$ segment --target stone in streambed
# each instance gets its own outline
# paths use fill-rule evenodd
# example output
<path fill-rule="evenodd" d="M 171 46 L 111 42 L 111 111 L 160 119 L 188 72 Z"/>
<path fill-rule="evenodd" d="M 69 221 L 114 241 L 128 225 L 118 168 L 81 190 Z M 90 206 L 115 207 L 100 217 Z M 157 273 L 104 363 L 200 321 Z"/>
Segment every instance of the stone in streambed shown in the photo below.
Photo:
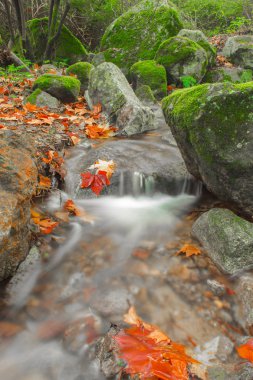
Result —
<path fill-rule="evenodd" d="M 50 109 L 58 109 L 60 106 L 60 101 L 48 93 L 41 90 L 42 89 L 37 88 L 37 89 L 33 91 L 31 95 L 29 95 L 26 99 L 26 103 L 30 103 L 35 105 L 38 107 L 47 107 Z"/>
<path fill-rule="evenodd" d="M 251 269 L 253 266 L 253 224 L 239 217 L 229 210 L 214 208 L 200 216 L 194 224 L 192 228 L 192 233 L 202 244 L 208 255 L 222 272 L 229 274 L 234 275 L 242 271 Z"/>
<path fill-rule="evenodd" d="M 142 105 L 129 84 L 127 80 L 119 68 L 114 64 L 106 62 L 91 70 L 88 92 L 90 98 L 93 104 L 101 103 L 104 112 L 108 114 L 110 121 L 115 124 L 118 129 L 118 134 L 128 136 L 141 133 L 155 128 L 154 119 L 154 114 L 151 109 Z"/>

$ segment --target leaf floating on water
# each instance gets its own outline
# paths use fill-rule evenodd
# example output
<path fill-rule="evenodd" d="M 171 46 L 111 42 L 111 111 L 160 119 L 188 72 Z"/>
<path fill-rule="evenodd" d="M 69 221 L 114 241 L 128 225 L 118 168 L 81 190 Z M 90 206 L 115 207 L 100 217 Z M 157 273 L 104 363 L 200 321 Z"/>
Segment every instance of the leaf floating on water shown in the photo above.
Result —
<path fill-rule="evenodd" d="M 45 234 L 49 234 L 57 227 L 59 223 L 52 220 L 43 216 L 37 211 L 32 209 L 31 211 L 31 215 L 33 222 L 39 226 L 40 230 L 41 233 Z"/>
<path fill-rule="evenodd" d="M 185 244 L 176 254 L 177 255 L 181 254 L 185 254 L 186 257 L 197 256 L 195 255 L 200 255 L 202 252 L 199 248 L 193 245 L 189 244 Z"/>
<path fill-rule="evenodd" d="M 251 338 L 244 344 L 238 347 L 236 347 L 237 352 L 240 357 L 249 361 L 252 363 L 253 363 L 253 338 Z"/>
<path fill-rule="evenodd" d="M 116 351 L 118 358 L 126 361 L 126 366 L 123 371 L 132 376 L 139 375 L 140 379 L 147 380 L 189 380 L 188 369 L 188 364 L 197 363 L 197 361 L 186 354 L 184 346 L 174 342 L 156 326 L 144 322 L 137 314 L 134 307 L 130 307 L 129 311 L 124 317 L 124 321 L 133 326 L 127 329 L 123 329 L 113 338 L 116 343 Z"/>
<path fill-rule="evenodd" d="M 65 202 L 64 207 L 63 205 L 64 210 L 68 211 L 70 214 L 78 217 L 85 222 L 89 223 L 93 223 L 95 218 L 91 215 L 82 209 L 79 209 L 71 199 L 70 199 Z"/>

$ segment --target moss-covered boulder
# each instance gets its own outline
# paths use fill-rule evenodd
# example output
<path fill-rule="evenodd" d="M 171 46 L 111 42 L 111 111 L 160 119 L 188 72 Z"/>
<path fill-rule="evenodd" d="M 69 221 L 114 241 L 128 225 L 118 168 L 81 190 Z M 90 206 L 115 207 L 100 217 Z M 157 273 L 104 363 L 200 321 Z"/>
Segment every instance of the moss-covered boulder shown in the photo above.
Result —
<path fill-rule="evenodd" d="M 73 74 L 75 74 L 77 78 L 81 83 L 81 90 L 83 93 L 86 89 L 87 91 L 89 81 L 90 73 L 91 70 L 94 66 L 91 64 L 87 62 L 78 62 L 67 68 L 66 72 L 68 75 Z"/>
<path fill-rule="evenodd" d="M 244 69 L 237 67 L 227 67 L 223 66 L 225 67 L 218 67 L 207 71 L 207 72 L 204 78 L 203 77 L 203 82 L 209 83 L 224 82 L 241 83 L 245 83 L 253 80 L 253 71 L 249 69 Z"/>
<path fill-rule="evenodd" d="M 226 43 L 222 52 L 222 54 L 226 57 L 233 63 L 244 68 L 249 69 L 253 69 L 253 35 L 241 35 L 239 36 L 235 36 L 228 38 L 227 42 Z"/>
<path fill-rule="evenodd" d="M 177 11 L 168 0 L 142 0 L 137 6 L 133 7 L 113 22 L 106 30 L 101 43 L 101 48 L 104 52 L 106 61 L 111 61 L 117 65 L 127 73 L 131 66 L 138 60 L 148 60 L 153 59 L 158 48 L 162 41 L 176 35 L 183 26 Z"/>
<path fill-rule="evenodd" d="M 61 76 L 49 74 L 44 74 L 35 81 L 33 86 L 33 90 L 39 89 L 44 91 L 48 93 L 54 97 L 65 103 L 73 102 L 76 101 L 80 91 L 80 85 L 81 85 L 79 80 L 73 77 L 69 76 Z"/>
<path fill-rule="evenodd" d="M 214 208 L 200 216 L 192 227 L 193 234 L 201 243 L 207 252 L 208 256 L 211 258 L 221 271 L 231 275 L 253 268 L 253 224 L 239 217 L 229 210 Z"/>
<path fill-rule="evenodd" d="M 206 52 L 199 44 L 185 37 L 172 37 L 161 44 L 158 49 L 155 58 L 156 61 L 161 64 L 165 67 L 167 73 L 168 81 L 174 83 L 180 82 L 180 78 L 184 76 L 190 76 L 194 78 L 199 83 L 205 75 L 208 64 L 208 60 Z"/>
<path fill-rule="evenodd" d="M 253 145 L 253 82 L 242 84 L 227 83 L 205 84 L 186 89 L 176 91 L 164 99 L 162 105 L 166 120 L 172 131 L 190 173 L 204 182 L 209 190 L 223 200 L 232 202 L 245 212 L 253 213 L 253 157 L 252 153 Z"/>
<path fill-rule="evenodd" d="M 101 103 L 104 111 L 108 114 L 110 120 L 118 129 L 117 135 L 132 135 L 144 132 L 155 128 L 154 119 L 154 113 L 142 104 L 135 94 L 124 75 L 118 67 L 112 63 L 105 62 L 91 70 L 88 92 L 90 98 L 93 104 Z"/>
<path fill-rule="evenodd" d="M 153 93 L 156 98 L 160 99 L 166 96 L 167 92 L 167 81 L 166 72 L 165 68 L 161 65 L 157 64 L 154 60 L 148 60 L 146 61 L 140 61 L 136 63 L 131 67 L 130 72 L 131 81 L 132 81 L 134 89 L 135 89 L 142 85 L 147 85 L 152 89 Z"/>
<path fill-rule="evenodd" d="M 63 60 L 70 64 L 74 63 L 78 61 L 85 60 L 87 56 L 87 51 L 78 38 L 76 38 L 68 28 L 64 24 L 62 30 L 58 40 L 55 52 L 55 59 L 58 61 Z M 43 60 L 43 56 L 45 49 L 48 30 L 48 18 L 44 17 L 46 18 L 34 19 L 27 22 L 27 27 L 30 38 L 31 43 L 36 60 L 39 61 Z"/>
<path fill-rule="evenodd" d="M 34 104 L 35 105 L 39 107 L 47 107 L 51 109 L 57 109 L 60 105 L 60 101 L 48 93 L 44 91 L 43 91 L 39 88 L 38 88 L 32 92 L 26 99 L 26 103 Z"/>
<path fill-rule="evenodd" d="M 178 36 L 188 38 L 196 42 L 206 51 L 208 59 L 209 66 L 213 66 L 215 62 L 216 54 L 216 49 L 209 43 L 207 38 L 203 32 L 199 30 L 195 30 L 183 29 L 178 33 Z"/>

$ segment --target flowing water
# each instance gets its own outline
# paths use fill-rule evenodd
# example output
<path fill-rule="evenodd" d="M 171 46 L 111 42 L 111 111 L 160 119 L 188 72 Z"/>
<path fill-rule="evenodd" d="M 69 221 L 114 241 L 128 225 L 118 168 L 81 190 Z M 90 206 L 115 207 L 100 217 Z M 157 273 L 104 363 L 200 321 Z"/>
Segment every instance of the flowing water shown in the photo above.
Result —
<path fill-rule="evenodd" d="M 180 258 L 172 254 L 168 246 L 178 238 L 175 231 L 183 217 L 198 201 L 201 192 L 200 185 L 176 171 L 176 165 L 183 165 L 176 146 L 163 139 L 163 130 L 160 134 L 147 136 L 139 139 L 111 140 L 93 147 L 86 141 L 72 151 L 66 163 L 67 173 L 65 191 L 56 191 L 40 206 L 52 213 L 59 211 L 66 199 L 73 199 L 78 207 L 93 217 L 90 223 L 75 217 L 61 226 L 51 235 L 39 240 L 43 262 L 34 260 L 18 282 L 12 281 L 7 285 L 8 305 L 2 312 L 4 318 L 11 320 L 21 326 L 21 331 L 0 345 L 0 380 L 98 380 L 104 378 L 90 348 L 93 341 L 108 330 L 111 323 L 119 323 L 131 304 L 144 318 L 158 325 L 173 338 L 187 344 L 192 336 L 199 344 L 216 334 L 217 325 L 210 323 L 210 318 L 205 309 L 200 311 L 197 293 L 201 277 L 207 275 L 206 268 L 186 268 L 187 264 L 181 263 Z M 79 190 L 80 173 L 98 158 L 114 160 L 117 165 L 114 181 L 107 194 L 96 199 L 89 190 Z"/>

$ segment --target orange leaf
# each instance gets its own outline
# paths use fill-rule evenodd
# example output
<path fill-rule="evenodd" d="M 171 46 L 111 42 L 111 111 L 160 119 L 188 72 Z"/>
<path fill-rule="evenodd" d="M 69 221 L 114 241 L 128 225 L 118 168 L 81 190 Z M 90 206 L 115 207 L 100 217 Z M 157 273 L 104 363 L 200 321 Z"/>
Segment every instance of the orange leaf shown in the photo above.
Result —
<path fill-rule="evenodd" d="M 70 199 L 66 201 L 63 208 L 71 213 L 72 215 L 79 216 L 81 215 L 81 212 L 77 207 L 74 202 Z"/>
<path fill-rule="evenodd" d="M 40 174 L 39 176 L 40 180 L 38 186 L 42 188 L 49 189 L 51 186 L 51 182 L 50 178 L 44 176 Z"/>
<path fill-rule="evenodd" d="M 195 255 L 199 255 L 203 252 L 200 249 L 193 245 L 189 244 L 185 244 L 176 254 L 177 255 L 181 254 L 185 254 L 187 258 Z"/>
<path fill-rule="evenodd" d="M 40 108 L 38 107 L 37 106 L 30 103 L 26 103 L 24 107 L 28 112 L 33 112 L 38 110 Z"/>
<path fill-rule="evenodd" d="M 236 347 L 237 352 L 240 357 L 245 359 L 253 363 L 253 338 L 251 338 L 244 344 L 238 347 Z"/>

